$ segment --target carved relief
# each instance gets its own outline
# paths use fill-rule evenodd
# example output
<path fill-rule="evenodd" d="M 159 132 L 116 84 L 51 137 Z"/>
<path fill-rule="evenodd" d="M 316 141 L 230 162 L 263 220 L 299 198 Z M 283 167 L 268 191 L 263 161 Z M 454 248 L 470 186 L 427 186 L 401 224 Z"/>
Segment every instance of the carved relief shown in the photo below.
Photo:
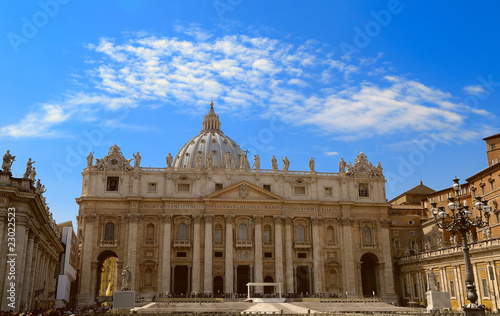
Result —
<path fill-rule="evenodd" d="M 383 170 L 380 163 L 378 163 L 377 167 L 374 167 L 371 162 L 369 162 L 366 155 L 361 152 L 354 161 L 354 165 L 350 164 L 346 165 L 348 169 L 346 173 L 347 176 L 355 177 L 374 178 L 383 178 Z"/>
<path fill-rule="evenodd" d="M 350 217 L 348 218 L 342 218 L 341 221 L 343 226 L 351 226 L 353 224 L 354 220 L 354 218 Z"/>
<path fill-rule="evenodd" d="M 115 143 L 110 149 L 107 155 L 102 159 L 96 159 L 96 165 L 90 168 L 95 168 L 102 171 L 105 170 L 123 170 L 128 171 L 133 169 L 129 162 L 134 159 L 126 159 L 123 155 L 120 148 Z"/>
<path fill-rule="evenodd" d="M 171 223 L 172 219 L 172 216 L 170 215 L 162 214 L 157 217 L 159 217 L 160 223 Z"/>
<path fill-rule="evenodd" d="M 379 219 L 379 223 L 380 223 L 382 227 L 387 228 L 391 226 L 391 221 L 388 219 Z"/>
<path fill-rule="evenodd" d="M 248 185 L 244 183 L 239 185 L 239 194 L 240 198 L 245 199 L 248 197 L 249 193 Z"/>

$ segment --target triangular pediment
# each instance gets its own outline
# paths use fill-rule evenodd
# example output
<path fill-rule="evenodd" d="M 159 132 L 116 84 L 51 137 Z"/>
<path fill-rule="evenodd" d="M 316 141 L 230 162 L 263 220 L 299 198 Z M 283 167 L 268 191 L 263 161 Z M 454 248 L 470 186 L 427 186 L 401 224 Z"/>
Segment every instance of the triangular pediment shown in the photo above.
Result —
<path fill-rule="evenodd" d="M 230 186 L 217 191 L 205 196 L 204 199 L 214 199 L 237 200 L 272 200 L 276 201 L 283 200 L 282 197 L 262 188 L 251 183 L 246 181 L 241 181 Z"/>

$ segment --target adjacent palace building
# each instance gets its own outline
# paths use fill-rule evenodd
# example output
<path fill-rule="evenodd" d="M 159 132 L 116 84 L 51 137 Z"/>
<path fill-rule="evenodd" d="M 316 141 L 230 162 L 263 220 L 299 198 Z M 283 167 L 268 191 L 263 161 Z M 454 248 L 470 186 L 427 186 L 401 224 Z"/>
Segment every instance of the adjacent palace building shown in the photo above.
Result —
<path fill-rule="evenodd" d="M 201 132 L 188 141 L 175 156 L 168 154 L 165 167 L 140 167 L 140 153 L 135 154 L 133 162 L 124 156 L 117 145 L 112 146 L 105 157 L 95 160 L 90 154 L 83 175 L 82 196 L 76 200 L 79 205 L 78 226 L 81 241 L 77 305 L 88 306 L 121 288 L 121 271 L 128 267 L 133 277 L 132 287 L 138 297 L 151 297 L 160 293 L 180 296 L 209 294 L 231 296 L 247 292 L 247 282 L 280 282 L 287 294 L 326 296 L 336 294 L 352 297 L 374 294 L 390 302 L 396 300 L 392 257 L 389 212 L 390 205 L 385 197 L 385 181 L 380 164 L 374 167 L 361 152 L 350 165 L 340 160 L 338 172 L 317 172 L 312 158 L 307 171 L 291 171 L 286 156 L 280 169 L 274 156 L 271 170 L 260 169 L 260 156 L 251 157 L 255 163 L 252 169 L 246 155 L 236 142 L 222 132 L 220 121 L 212 106 L 203 121 Z M 255 293 L 273 292 L 273 287 L 255 287 Z"/>

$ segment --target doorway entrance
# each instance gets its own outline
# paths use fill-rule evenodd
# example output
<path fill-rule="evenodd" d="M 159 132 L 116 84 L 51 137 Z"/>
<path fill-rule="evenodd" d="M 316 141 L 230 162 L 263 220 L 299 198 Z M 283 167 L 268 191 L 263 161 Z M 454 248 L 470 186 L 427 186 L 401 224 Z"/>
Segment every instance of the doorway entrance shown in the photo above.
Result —
<path fill-rule="evenodd" d="M 309 293 L 309 277 L 310 279 L 308 266 L 297 266 L 296 269 L 296 293 L 306 295 L 304 294 Z"/>
<path fill-rule="evenodd" d="M 188 292 L 188 280 L 189 282 L 188 274 L 189 270 L 187 265 L 177 265 L 179 266 L 175 266 L 173 275 L 174 281 L 174 294 L 178 295 L 182 295 L 185 297 Z"/>
<path fill-rule="evenodd" d="M 361 270 L 362 290 L 363 296 L 373 296 L 373 294 L 377 295 L 379 294 L 378 285 L 378 259 L 375 255 L 370 253 L 365 253 L 361 258 Z"/>
<path fill-rule="evenodd" d="M 223 278 L 220 276 L 216 276 L 213 281 L 213 292 L 216 296 L 218 295 L 222 295 L 224 292 L 223 286 L 224 286 L 223 282 Z"/>
<path fill-rule="evenodd" d="M 241 294 L 245 294 L 247 291 L 247 285 L 250 281 L 250 267 L 247 265 L 241 265 L 237 267 L 237 286 L 236 293 Z"/>

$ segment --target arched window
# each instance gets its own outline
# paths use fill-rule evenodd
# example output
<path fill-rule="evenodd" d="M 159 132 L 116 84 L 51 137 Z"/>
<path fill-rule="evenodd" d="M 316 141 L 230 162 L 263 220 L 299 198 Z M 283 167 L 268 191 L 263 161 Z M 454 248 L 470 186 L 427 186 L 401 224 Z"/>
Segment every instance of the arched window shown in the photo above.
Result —
<path fill-rule="evenodd" d="M 305 242 L 305 229 L 303 225 L 298 225 L 296 228 L 296 241 L 299 242 Z"/>
<path fill-rule="evenodd" d="M 332 226 L 328 226 L 327 231 L 327 242 L 331 244 L 334 244 L 335 242 L 335 232 L 333 227 Z"/>
<path fill-rule="evenodd" d="M 188 240 L 188 234 L 187 225 L 184 223 L 182 223 L 178 225 L 177 235 L 177 239 L 180 240 Z"/>
<path fill-rule="evenodd" d="M 238 240 L 241 241 L 247 241 L 248 235 L 248 228 L 246 224 L 243 223 L 239 225 L 239 229 Z"/>
<path fill-rule="evenodd" d="M 222 242 L 223 240 L 223 229 L 221 224 L 217 224 L 215 227 L 214 241 L 217 242 Z"/>
<path fill-rule="evenodd" d="M 368 226 L 364 226 L 362 230 L 363 242 L 363 244 L 372 244 L 372 235 L 371 230 Z"/>
<path fill-rule="evenodd" d="M 145 279 L 144 284 L 146 286 L 152 286 L 153 278 L 153 273 L 152 269 L 148 268 L 145 271 L 144 275 Z"/>
<path fill-rule="evenodd" d="M 104 241 L 114 241 L 115 239 L 115 228 L 113 223 L 109 222 L 105 225 L 104 237 Z"/>
<path fill-rule="evenodd" d="M 153 242 L 155 238 L 154 237 L 154 224 L 151 223 L 147 225 L 146 230 L 146 242 Z"/>
<path fill-rule="evenodd" d="M 264 228 L 264 242 L 270 243 L 272 242 L 272 238 L 271 231 L 272 233 L 271 226 L 269 225 L 265 225 Z"/>

